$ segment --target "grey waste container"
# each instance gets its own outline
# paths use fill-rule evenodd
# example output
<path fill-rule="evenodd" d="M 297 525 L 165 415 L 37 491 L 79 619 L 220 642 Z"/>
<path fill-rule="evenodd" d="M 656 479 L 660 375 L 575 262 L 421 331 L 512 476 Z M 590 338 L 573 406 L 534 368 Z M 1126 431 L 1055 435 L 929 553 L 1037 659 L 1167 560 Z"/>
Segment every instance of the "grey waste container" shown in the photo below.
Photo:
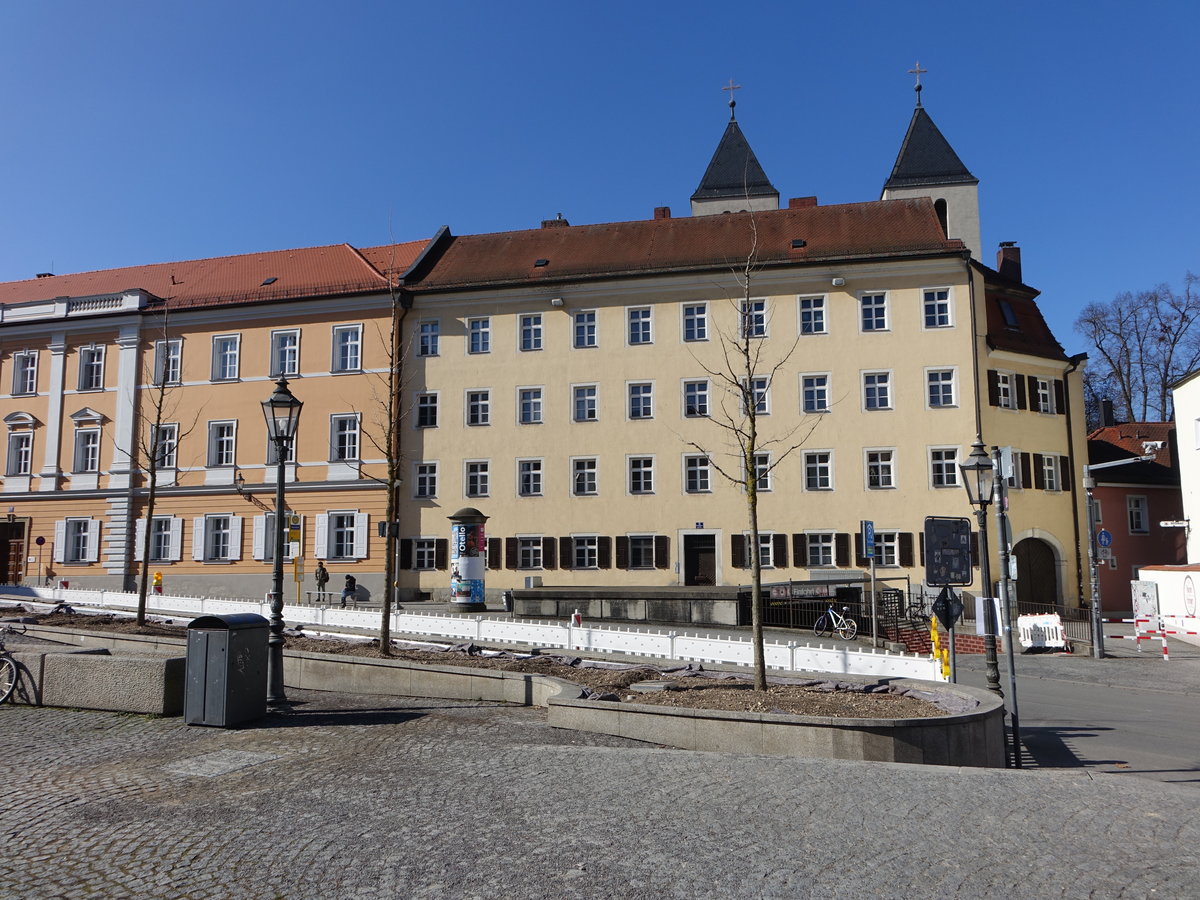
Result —
<path fill-rule="evenodd" d="M 184 705 L 184 724 L 231 727 L 259 719 L 266 714 L 268 638 L 268 620 L 259 614 L 203 615 L 189 623 L 187 635 L 186 682 Z"/>

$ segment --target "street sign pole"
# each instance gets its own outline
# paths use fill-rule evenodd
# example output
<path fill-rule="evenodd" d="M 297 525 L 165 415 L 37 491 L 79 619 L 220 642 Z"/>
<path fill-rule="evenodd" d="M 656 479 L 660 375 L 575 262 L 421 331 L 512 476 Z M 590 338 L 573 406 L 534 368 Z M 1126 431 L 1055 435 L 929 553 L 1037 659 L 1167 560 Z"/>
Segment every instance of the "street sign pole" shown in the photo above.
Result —
<path fill-rule="evenodd" d="M 871 603 L 872 637 L 873 647 L 878 647 L 877 609 L 876 586 L 874 524 L 872 520 L 862 520 L 861 527 L 864 555 L 870 560 L 870 585 Z"/>
<path fill-rule="evenodd" d="M 1010 557 L 1010 525 L 1007 513 L 1008 505 L 1008 479 L 1013 474 L 1011 448 L 995 448 L 993 453 L 998 475 L 995 484 L 997 499 L 995 507 L 999 547 L 1000 575 L 999 586 L 1003 617 L 1003 636 L 1006 652 L 1009 688 L 1008 699 L 1010 711 L 1013 768 L 1022 768 L 1022 762 L 1012 621 L 1011 590 L 1009 581 Z"/>

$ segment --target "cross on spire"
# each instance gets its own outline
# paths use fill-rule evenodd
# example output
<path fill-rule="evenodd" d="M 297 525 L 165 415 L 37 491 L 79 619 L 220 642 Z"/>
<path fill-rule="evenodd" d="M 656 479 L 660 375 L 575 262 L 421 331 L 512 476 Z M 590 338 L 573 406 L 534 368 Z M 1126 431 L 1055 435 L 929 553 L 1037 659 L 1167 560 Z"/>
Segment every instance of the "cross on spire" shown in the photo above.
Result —
<path fill-rule="evenodd" d="M 723 91 L 729 91 L 729 106 L 731 110 L 731 121 L 735 116 L 734 110 L 736 106 L 736 102 L 734 92 L 737 90 L 742 88 L 742 86 L 735 84 L 734 80 L 731 78 L 728 85 L 722 88 Z"/>
<path fill-rule="evenodd" d="M 920 96 L 922 89 L 921 80 L 920 82 L 921 75 L 927 73 L 928 70 L 921 68 L 920 64 L 918 59 L 914 68 L 908 70 L 908 74 L 914 74 L 916 81 L 915 85 L 916 99 L 916 106 L 921 107 L 921 100 Z"/>

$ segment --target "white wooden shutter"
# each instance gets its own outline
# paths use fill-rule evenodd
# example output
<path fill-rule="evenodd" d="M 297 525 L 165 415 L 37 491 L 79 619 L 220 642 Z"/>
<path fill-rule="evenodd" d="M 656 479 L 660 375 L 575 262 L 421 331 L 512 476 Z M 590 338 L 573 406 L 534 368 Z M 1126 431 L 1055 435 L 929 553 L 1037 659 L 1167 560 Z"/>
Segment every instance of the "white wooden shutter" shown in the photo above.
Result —
<path fill-rule="evenodd" d="M 355 513 L 355 523 L 354 554 L 356 558 L 363 559 L 367 557 L 367 546 L 369 522 L 369 514 L 365 513 Z"/>
<path fill-rule="evenodd" d="M 314 556 L 319 559 L 325 559 L 328 555 L 328 513 L 316 515 L 316 524 L 314 542 Z"/>
<path fill-rule="evenodd" d="M 240 560 L 242 556 L 243 532 L 243 517 L 235 516 L 229 516 L 230 526 L 229 559 L 234 560 Z"/>
<path fill-rule="evenodd" d="M 99 561 L 100 553 L 101 521 L 97 519 L 89 519 L 87 522 L 87 557 L 85 561 L 90 563 Z"/>
<path fill-rule="evenodd" d="M 66 520 L 58 520 L 55 524 L 55 532 L 53 554 L 53 558 L 56 563 L 61 563 L 65 562 L 66 538 Z"/>
<path fill-rule="evenodd" d="M 193 518 L 193 548 L 192 559 L 198 561 L 203 561 L 205 557 L 205 517 L 199 516 Z"/>
<path fill-rule="evenodd" d="M 144 544 L 146 529 L 146 519 L 140 518 L 136 521 L 133 554 L 134 561 L 144 561 Z"/>
<path fill-rule="evenodd" d="M 168 558 L 172 561 L 180 561 L 182 557 L 182 518 L 173 516 L 170 521 L 170 545 L 168 554 Z"/>
<path fill-rule="evenodd" d="M 265 556 L 266 515 L 260 515 L 254 517 L 252 525 L 252 558 L 256 560 L 263 560 Z"/>

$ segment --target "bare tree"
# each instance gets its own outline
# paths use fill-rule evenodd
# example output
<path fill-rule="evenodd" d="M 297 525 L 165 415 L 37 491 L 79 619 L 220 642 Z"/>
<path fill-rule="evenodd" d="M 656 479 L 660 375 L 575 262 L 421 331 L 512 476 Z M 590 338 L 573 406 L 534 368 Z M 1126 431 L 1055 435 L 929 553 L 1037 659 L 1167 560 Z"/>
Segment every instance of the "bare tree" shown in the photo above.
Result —
<path fill-rule="evenodd" d="M 1112 398 L 1117 414 L 1129 421 L 1169 421 L 1173 414 L 1169 385 L 1200 365 L 1200 278 L 1190 272 L 1184 277 L 1183 293 L 1177 293 L 1167 284 L 1135 294 L 1126 292 L 1105 303 L 1092 303 L 1083 309 L 1074 328 L 1095 346 L 1096 356 L 1090 367 L 1090 391 L 1097 399 Z"/>
<path fill-rule="evenodd" d="M 770 344 L 765 336 L 768 312 L 764 304 L 761 310 L 752 299 L 752 281 L 757 269 L 757 228 L 750 214 L 751 247 L 744 262 L 733 270 L 739 296 L 731 302 L 736 310 L 736 332 L 713 328 L 720 358 L 712 363 L 696 359 L 715 385 L 714 393 L 720 397 L 709 417 L 723 438 L 718 444 L 685 439 L 686 444 L 705 455 L 712 467 L 729 483 L 741 489 L 745 495 L 749 534 L 747 556 L 752 579 L 751 622 L 756 690 L 767 690 L 763 632 L 761 548 L 758 509 L 758 490 L 773 469 L 803 444 L 820 420 L 805 422 L 806 416 L 773 436 L 760 432 L 760 417 L 764 411 L 767 390 L 798 348 L 799 336 L 779 355 L 770 354 Z"/>

